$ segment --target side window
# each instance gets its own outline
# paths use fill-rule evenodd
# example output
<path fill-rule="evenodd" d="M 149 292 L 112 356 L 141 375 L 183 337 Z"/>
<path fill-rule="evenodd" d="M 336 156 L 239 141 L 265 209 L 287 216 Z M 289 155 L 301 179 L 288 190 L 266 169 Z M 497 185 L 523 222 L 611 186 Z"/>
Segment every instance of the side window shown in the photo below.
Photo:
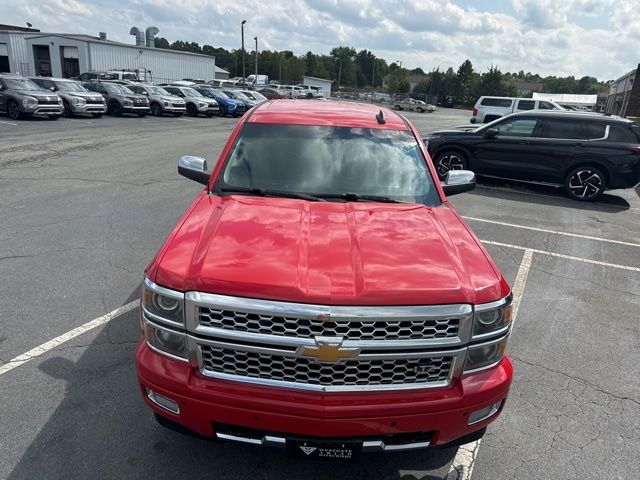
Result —
<path fill-rule="evenodd" d="M 552 103 L 545 101 L 539 101 L 538 109 L 543 110 L 555 110 L 556 108 Z"/>
<path fill-rule="evenodd" d="M 137 86 L 133 86 L 129 85 L 128 88 L 134 92 L 136 94 L 140 94 L 142 93 L 141 88 Z"/>
<path fill-rule="evenodd" d="M 566 118 L 547 118 L 542 121 L 542 130 L 539 136 L 543 138 L 566 139 L 577 139 L 582 140 L 587 138 L 586 135 L 585 121 Z"/>
<path fill-rule="evenodd" d="M 608 141 L 613 142 L 627 143 L 631 143 L 635 144 L 639 143 L 638 139 L 631 128 L 626 126 L 616 125 L 610 124 L 609 129 Z"/>
<path fill-rule="evenodd" d="M 606 130 L 606 124 L 599 122 L 588 122 L 587 129 L 587 139 L 599 139 L 604 138 Z"/>
<path fill-rule="evenodd" d="M 498 137 L 531 137 L 535 129 L 537 123 L 537 119 L 526 118 L 524 119 L 516 119 L 508 120 L 494 127 L 498 130 Z"/>
<path fill-rule="evenodd" d="M 488 106 L 503 107 L 510 108 L 514 100 L 506 98 L 497 98 L 487 97 L 482 100 L 481 105 L 484 106 Z"/>
<path fill-rule="evenodd" d="M 531 110 L 535 109 L 535 101 L 531 100 L 520 100 L 518 103 L 517 109 L 520 110 Z"/>

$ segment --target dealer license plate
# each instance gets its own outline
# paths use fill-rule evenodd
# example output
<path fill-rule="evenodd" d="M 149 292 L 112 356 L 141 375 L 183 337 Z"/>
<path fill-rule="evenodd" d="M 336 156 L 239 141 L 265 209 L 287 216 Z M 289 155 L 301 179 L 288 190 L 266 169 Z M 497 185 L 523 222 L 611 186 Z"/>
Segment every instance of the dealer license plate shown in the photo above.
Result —
<path fill-rule="evenodd" d="M 355 461 L 358 457 L 362 448 L 362 444 L 355 442 L 325 442 L 297 440 L 287 440 L 287 450 L 290 456 L 302 459 L 318 461 L 329 461 L 346 462 Z"/>

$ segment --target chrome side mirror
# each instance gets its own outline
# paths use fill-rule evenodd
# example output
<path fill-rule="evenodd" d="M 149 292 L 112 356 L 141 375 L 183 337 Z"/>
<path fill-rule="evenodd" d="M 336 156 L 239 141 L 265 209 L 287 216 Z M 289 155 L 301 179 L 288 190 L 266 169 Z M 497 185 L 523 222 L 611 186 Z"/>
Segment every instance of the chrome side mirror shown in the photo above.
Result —
<path fill-rule="evenodd" d="M 178 163 L 178 174 L 202 184 L 208 185 L 210 176 L 207 172 L 207 164 L 204 158 L 193 156 L 182 156 Z"/>
<path fill-rule="evenodd" d="M 442 185 L 445 194 L 448 196 L 466 192 L 474 189 L 476 185 L 475 173 L 468 170 L 450 170 L 448 173 Z"/>

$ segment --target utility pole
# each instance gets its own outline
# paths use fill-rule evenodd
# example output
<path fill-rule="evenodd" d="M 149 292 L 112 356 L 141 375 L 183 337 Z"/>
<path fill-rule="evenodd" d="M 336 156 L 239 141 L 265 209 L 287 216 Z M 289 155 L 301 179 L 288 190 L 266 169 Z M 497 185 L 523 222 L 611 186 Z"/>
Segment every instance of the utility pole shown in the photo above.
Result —
<path fill-rule="evenodd" d="M 255 43 L 255 73 L 254 86 L 257 86 L 258 78 L 258 36 L 254 37 Z"/>
<path fill-rule="evenodd" d="M 371 99 L 373 102 L 375 95 L 375 66 L 376 60 L 374 56 L 372 66 L 372 83 L 371 81 L 372 89 L 372 95 Z"/>
<path fill-rule="evenodd" d="M 281 84 L 282 84 L 282 55 L 283 54 L 279 53 L 279 78 L 278 83 Z"/>
<path fill-rule="evenodd" d="M 243 77 L 242 84 L 244 89 L 245 85 L 245 80 L 246 76 L 245 65 L 245 57 L 244 36 L 244 25 L 246 22 L 246 20 L 242 20 L 241 24 L 242 50 L 242 69 Z"/>
<path fill-rule="evenodd" d="M 338 83 L 338 91 L 340 90 L 341 82 L 341 68 L 342 60 L 340 57 L 339 62 L 339 66 Z"/>

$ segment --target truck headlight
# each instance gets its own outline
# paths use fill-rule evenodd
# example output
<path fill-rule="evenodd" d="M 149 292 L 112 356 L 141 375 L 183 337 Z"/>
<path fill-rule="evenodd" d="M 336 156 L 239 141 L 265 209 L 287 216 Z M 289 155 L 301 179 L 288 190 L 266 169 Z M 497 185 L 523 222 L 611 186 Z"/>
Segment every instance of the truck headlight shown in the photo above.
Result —
<path fill-rule="evenodd" d="M 22 100 L 22 102 L 23 106 L 28 108 L 32 107 L 36 107 L 38 105 L 38 101 L 35 97 L 25 96 Z"/>
<path fill-rule="evenodd" d="M 187 350 L 186 334 L 174 331 L 170 329 L 161 327 L 146 320 L 144 322 L 144 333 L 147 343 L 155 350 L 174 358 L 186 361 L 188 357 Z"/>
<path fill-rule="evenodd" d="M 184 327 L 184 294 L 176 291 L 164 288 L 145 278 L 142 294 L 142 304 L 145 314 L 149 314 L 150 318 L 155 321 L 164 322 L 169 324 Z"/>
<path fill-rule="evenodd" d="M 468 349 L 467 356 L 464 368 L 464 373 L 468 373 L 492 367 L 500 362 L 504 356 L 505 351 L 508 339 L 508 335 L 500 339 L 477 345 L 470 346 Z"/>
<path fill-rule="evenodd" d="M 498 301 L 480 305 L 476 305 L 474 309 L 474 314 L 472 340 L 482 339 L 508 331 L 511 325 L 512 315 L 512 295 L 510 295 Z"/>

